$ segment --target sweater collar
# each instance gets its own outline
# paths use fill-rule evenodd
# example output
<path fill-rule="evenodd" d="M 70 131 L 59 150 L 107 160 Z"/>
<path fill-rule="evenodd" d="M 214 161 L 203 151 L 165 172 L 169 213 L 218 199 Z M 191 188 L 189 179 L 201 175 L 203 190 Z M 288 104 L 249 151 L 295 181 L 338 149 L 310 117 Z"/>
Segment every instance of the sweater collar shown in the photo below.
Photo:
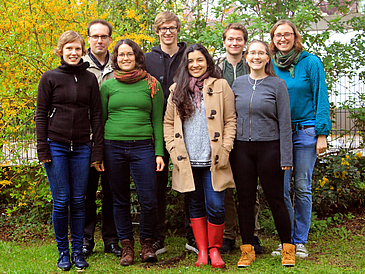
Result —
<path fill-rule="evenodd" d="M 84 62 L 82 58 L 79 63 L 76 65 L 71 65 L 64 61 L 64 60 L 61 56 L 61 64 L 58 68 L 60 69 L 64 72 L 70 74 L 74 74 L 79 73 L 85 71 L 89 66 L 89 62 Z"/>

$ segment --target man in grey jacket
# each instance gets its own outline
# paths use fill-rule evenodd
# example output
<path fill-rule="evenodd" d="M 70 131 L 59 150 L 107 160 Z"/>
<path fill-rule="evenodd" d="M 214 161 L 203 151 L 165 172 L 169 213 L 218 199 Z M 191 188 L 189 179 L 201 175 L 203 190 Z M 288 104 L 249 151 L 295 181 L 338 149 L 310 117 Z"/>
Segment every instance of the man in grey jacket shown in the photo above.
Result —
<path fill-rule="evenodd" d="M 105 172 L 98 173 L 92 166 L 89 175 L 89 181 L 87 191 L 85 204 L 86 210 L 83 245 L 82 251 L 85 257 L 91 254 L 95 245 L 94 236 L 95 227 L 97 222 L 96 209 L 96 194 L 98 187 L 99 179 L 101 176 L 102 196 L 102 213 L 101 220 L 102 236 L 104 244 L 104 252 L 113 254 L 120 257 L 122 254 L 122 249 L 118 244 L 119 240 L 117 234 L 113 214 L 113 200 L 107 176 Z M 108 50 L 109 44 L 111 43 L 112 27 L 110 23 L 104 20 L 97 19 L 90 22 L 88 26 L 88 40 L 90 47 L 87 54 L 84 58 L 85 61 L 90 63 L 89 71 L 95 74 L 99 83 L 99 87 L 105 81 L 114 77 L 113 70 L 111 64 L 111 56 Z"/>
<path fill-rule="evenodd" d="M 219 58 L 217 61 L 217 66 L 221 69 L 223 78 L 225 78 L 231 87 L 236 78 L 249 73 L 249 69 L 243 57 L 244 49 L 246 45 L 248 37 L 248 33 L 245 27 L 239 23 L 230 23 L 225 28 L 222 35 L 223 39 L 223 45 L 226 50 L 226 57 Z M 237 229 L 237 214 L 233 189 L 227 188 L 225 196 L 225 206 L 226 212 L 225 227 L 223 243 L 221 250 L 221 253 L 230 253 L 235 246 L 235 242 Z M 259 203 L 258 195 L 256 198 L 255 213 L 255 223 L 254 244 L 255 252 L 258 254 L 264 253 L 258 237 L 258 231 L 260 228 L 258 221 Z"/>

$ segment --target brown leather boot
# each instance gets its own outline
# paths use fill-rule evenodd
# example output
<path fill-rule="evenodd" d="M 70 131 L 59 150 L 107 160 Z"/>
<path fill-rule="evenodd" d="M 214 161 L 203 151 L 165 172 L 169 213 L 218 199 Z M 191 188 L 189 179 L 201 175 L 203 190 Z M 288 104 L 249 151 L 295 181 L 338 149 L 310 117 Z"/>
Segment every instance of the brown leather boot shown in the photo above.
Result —
<path fill-rule="evenodd" d="M 154 252 L 152 246 L 154 242 L 154 239 L 150 238 L 146 239 L 140 239 L 141 247 L 142 251 L 141 252 L 141 256 L 142 262 L 156 262 L 157 260 L 157 256 Z"/>
<path fill-rule="evenodd" d="M 121 245 L 123 249 L 122 254 L 121 261 L 120 259 L 120 264 L 124 266 L 128 266 L 133 264 L 134 256 L 134 241 L 128 240 L 130 239 L 126 239 L 121 241 Z"/>

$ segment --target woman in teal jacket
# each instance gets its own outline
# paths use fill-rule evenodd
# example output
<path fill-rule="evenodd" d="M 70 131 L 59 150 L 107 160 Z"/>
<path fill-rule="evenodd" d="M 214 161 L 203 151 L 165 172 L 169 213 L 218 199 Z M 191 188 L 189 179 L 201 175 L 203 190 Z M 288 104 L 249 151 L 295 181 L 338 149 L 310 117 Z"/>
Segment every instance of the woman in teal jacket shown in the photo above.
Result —
<path fill-rule="evenodd" d="M 272 28 L 270 32 L 271 39 L 270 48 L 274 54 L 273 62 L 275 71 L 278 77 L 285 80 L 289 93 L 291 109 L 292 134 L 293 146 L 293 172 L 290 170 L 286 171 L 285 178 L 284 194 L 292 224 L 292 241 L 296 246 L 296 256 L 303 257 L 308 257 L 308 252 L 304 246 L 306 243 L 311 221 L 312 203 L 312 175 L 317 155 L 326 151 L 327 147 L 327 142 L 326 138 L 329 134 L 331 129 L 329 101 L 323 65 L 320 59 L 316 56 L 304 51 L 300 36 L 294 24 L 288 20 L 279 20 Z M 293 174 L 294 179 L 295 205 L 294 212 L 290 196 L 290 186 L 291 174 Z M 281 253 L 281 246 L 271 254 L 278 255 Z"/>

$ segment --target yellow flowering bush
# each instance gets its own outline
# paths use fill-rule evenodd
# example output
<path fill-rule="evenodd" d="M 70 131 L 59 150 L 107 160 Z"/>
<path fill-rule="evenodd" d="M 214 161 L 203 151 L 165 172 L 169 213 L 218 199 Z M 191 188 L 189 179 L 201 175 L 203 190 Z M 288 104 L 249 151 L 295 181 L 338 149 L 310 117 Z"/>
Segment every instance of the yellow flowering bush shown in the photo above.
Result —
<path fill-rule="evenodd" d="M 313 175 L 313 205 L 316 212 L 325 212 L 331 210 L 337 211 L 352 206 L 357 206 L 365 202 L 365 161 L 360 151 L 355 153 L 355 152 L 343 149 L 335 153 L 329 154 L 317 160 Z"/>
<path fill-rule="evenodd" d="M 0 91 L 0 203 L 5 205 L 6 215 L 10 216 L 17 212 L 23 213 L 28 222 L 34 218 L 37 222 L 41 220 L 50 221 L 51 196 L 44 170 L 36 159 L 35 150 L 35 115 L 37 88 L 40 77 L 45 71 L 55 68 L 59 63 L 59 58 L 54 55 L 53 51 L 61 34 L 68 30 L 73 30 L 82 34 L 86 42 L 87 30 L 87 25 L 90 20 L 96 18 L 104 18 L 108 15 L 106 11 L 99 15 L 97 7 L 97 1 L 91 0 L 70 0 L 66 1 L 56 0 L 8 0 L 0 2 L 0 72 L 1 76 Z"/>

